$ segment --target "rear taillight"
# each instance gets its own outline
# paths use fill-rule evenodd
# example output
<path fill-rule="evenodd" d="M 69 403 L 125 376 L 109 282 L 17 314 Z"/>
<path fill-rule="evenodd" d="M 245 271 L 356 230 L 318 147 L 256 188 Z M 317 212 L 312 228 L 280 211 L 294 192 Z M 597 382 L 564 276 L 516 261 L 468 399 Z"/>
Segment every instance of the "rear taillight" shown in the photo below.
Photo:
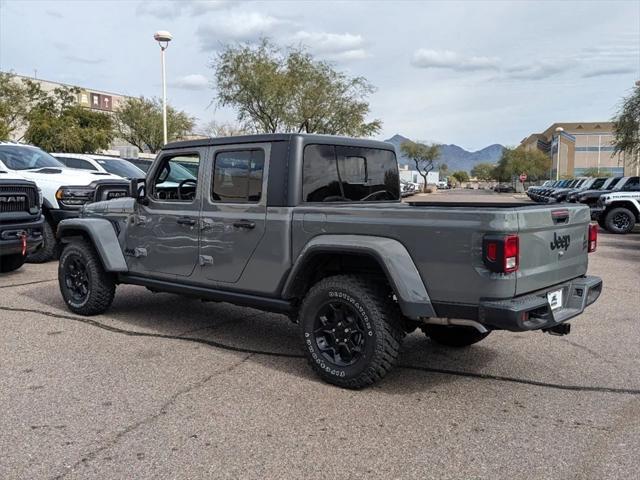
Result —
<path fill-rule="evenodd" d="M 519 266 L 519 237 L 516 235 L 508 235 L 504 236 L 494 235 L 486 235 L 483 240 L 483 260 L 488 269 L 494 272 L 501 273 L 509 273 L 517 271 Z"/>
<path fill-rule="evenodd" d="M 588 229 L 588 253 L 595 252 L 597 247 L 598 225 L 594 223 L 590 223 Z"/>

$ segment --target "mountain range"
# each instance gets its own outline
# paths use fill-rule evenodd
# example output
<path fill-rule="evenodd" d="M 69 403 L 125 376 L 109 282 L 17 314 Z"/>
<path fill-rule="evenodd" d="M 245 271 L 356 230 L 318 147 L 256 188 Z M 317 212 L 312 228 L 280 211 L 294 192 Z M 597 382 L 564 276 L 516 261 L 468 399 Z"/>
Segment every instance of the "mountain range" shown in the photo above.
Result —
<path fill-rule="evenodd" d="M 480 150 L 472 152 L 466 150 L 454 144 L 441 145 L 441 155 L 436 163 L 445 163 L 448 167 L 448 171 L 451 172 L 462 170 L 469 172 L 477 163 L 497 163 L 501 156 L 504 148 L 501 144 L 492 144 Z M 411 140 L 401 135 L 397 134 L 385 141 L 395 145 L 399 163 L 402 165 L 414 166 L 414 162 L 401 154 L 400 145 L 405 142 Z"/>

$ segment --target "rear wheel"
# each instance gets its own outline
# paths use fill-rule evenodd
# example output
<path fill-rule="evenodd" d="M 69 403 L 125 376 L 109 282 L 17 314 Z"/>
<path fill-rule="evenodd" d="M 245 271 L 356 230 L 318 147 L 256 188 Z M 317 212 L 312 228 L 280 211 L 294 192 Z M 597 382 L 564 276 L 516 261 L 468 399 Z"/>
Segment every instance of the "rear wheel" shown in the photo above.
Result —
<path fill-rule="evenodd" d="M 115 281 L 113 275 L 105 271 L 92 245 L 85 241 L 69 243 L 64 249 L 59 262 L 58 277 L 61 294 L 69 309 L 75 313 L 83 315 L 94 315 L 104 313 L 112 303 L 115 292 Z"/>
<path fill-rule="evenodd" d="M 357 389 L 371 385 L 382 379 L 396 363 L 404 334 L 399 307 L 393 300 L 388 288 L 382 286 L 384 282 L 376 282 L 360 276 L 341 275 L 325 278 L 312 287 L 302 302 L 299 319 L 305 354 L 314 371 L 325 381 L 343 387 Z"/>
<path fill-rule="evenodd" d="M 20 254 L 13 254 L 0 257 L 0 273 L 5 273 L 10 272 L 16 270 L 22 266 L 25 262 L 25 257 Z"/>
<path fill-rule="evenodd" d="M 40 248 L 33 253 L 28 255 L 27 260 L 30 263 L 44 263 L 49 261 L 58 257 L 59 253 L 59 245 L 56 239 L 53 227 L 48 219 L 45 218 L 42 229 L 43 242 Z"/>
<path fill-rule="evenodd" d="M 490 332 L 480 332 L 473 327 L 451 325 L 423 325 L 420 329 L 434 342 L 446 346 L 459 348 L 469 346 L 479 342 L 488 336 Z"/>
<path fill-rule="evenodd" d="M 610 210 L 606 215 L 604 220 L 606 229 L 610 232 L 616 234 L 626 234 L 633 230 L 636 221 L 634 213 L 629 209 L 622 207 L 618 207 Z"/>

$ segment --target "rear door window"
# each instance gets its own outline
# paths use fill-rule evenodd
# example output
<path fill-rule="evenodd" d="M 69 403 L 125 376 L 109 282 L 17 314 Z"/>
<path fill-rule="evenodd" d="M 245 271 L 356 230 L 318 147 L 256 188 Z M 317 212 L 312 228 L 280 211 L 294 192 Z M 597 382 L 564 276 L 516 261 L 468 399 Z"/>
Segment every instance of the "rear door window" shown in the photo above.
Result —
<path fill-rule="evenodd" d="M 308 202 L 340 202 L 385 201 L 396 200 L 400 198 L 398 169 L 395 154 L 388 150 L 369 148 L 326 145 L 307 145 L 304 150 L 303 171 L 303 201 Z"/>
<path fill-rule="evenodd" d="M 212 198 L 213 202 L 230 203 L 258 203 L 262 196 L 262 190 L 265 155 L 263 149 L 252 149 L 249 150 L 224 151 L 217 153 L 215 159 L 212 192 Z"/>

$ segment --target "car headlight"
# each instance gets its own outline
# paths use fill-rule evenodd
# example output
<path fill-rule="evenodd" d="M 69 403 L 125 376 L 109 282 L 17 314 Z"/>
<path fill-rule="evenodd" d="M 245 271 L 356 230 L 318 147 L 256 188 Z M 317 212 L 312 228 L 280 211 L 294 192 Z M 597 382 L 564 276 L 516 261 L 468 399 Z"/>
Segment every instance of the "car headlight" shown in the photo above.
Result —
<path fill-rule="evenodd" d="M 41 189 L 39 188 L 37 189 L 38 193 L 38 208 L 40 208 L 42 206 L 43 202 L 43 194 Z"/>
<path fill-rule="evenodd" d="M 91 187 L 81 186 L 63 186 L 56 191 L 55 197 L 63 208 L 79 209 L 85 204 L 93 201 L 95 196 L 95 189 Z"/>

